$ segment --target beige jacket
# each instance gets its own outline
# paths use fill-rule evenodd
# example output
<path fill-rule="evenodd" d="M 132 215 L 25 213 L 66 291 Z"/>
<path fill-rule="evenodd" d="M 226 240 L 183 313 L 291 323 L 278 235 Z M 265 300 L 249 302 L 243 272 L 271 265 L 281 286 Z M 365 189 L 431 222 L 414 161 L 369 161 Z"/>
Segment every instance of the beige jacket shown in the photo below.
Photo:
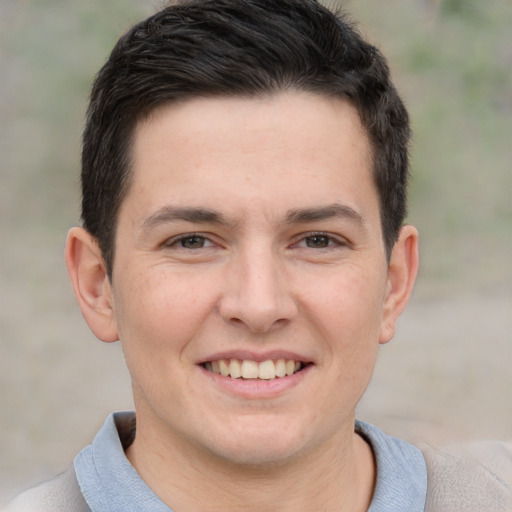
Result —
<path fill-rule="evenodd" d="M 479 441 L 471 443 L 463 443 L 449 446 L 445 449 L 437 449 L 427 446 L 418 446 L 422 451 L 427 464 L 428 485 L 425 512 L 512 512 L 512 443 L 507 443 L 492 441 Z"/>

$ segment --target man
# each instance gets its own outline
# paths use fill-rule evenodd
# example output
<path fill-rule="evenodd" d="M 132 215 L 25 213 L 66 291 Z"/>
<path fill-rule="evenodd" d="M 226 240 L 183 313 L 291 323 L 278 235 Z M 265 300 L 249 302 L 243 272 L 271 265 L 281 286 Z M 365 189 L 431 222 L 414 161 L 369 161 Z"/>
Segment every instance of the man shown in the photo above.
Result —
<path fill-rule="evenodd" d="M 69 231 L 65 259 L 80 308 L 93 333 L 104 342 L 121 342 L 131 376 L 136 412 L 110 416 L 94 441 L 76 457 L 73 467 L 53 482 L 20 497 L 16 506 L 23 510 L 278 511 L 421 511 L 438 503 L 427 495 L 427 461 L 420 450 L 355 419 L 355 409 L 370 380 L 379 345 L 389 341 L 412 290 L 418 265 L 418 235 L 414 228 L 405 224 L 409 129 L 407 113 L 390 79 L 386 62 L 377 49 L 365 42 L 344 18 L 336 16 L 313 0 L 194 0 L 171 5 L 122 36 L 94 83 L 83 141 L 82 176 L 82 227 Z"/>

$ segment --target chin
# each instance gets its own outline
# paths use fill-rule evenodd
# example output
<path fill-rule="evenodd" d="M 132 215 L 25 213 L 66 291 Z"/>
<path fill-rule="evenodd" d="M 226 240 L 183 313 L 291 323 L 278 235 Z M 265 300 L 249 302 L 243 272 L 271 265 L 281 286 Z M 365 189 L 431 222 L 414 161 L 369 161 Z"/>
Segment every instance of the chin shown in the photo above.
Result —
<path fill-rule="evenodd" d="M 219 448 L 216 454 L 229 463 L 252 468 L 275 466 L 283 465 L 297 458 L 301 451 L 297 446 L 288 446 L 278 445 L 265 441 L 255 444 L 244 443 L 242 446 L 231 446 L 224 449 Z"/>
<path fill-rule="evenodd" d="M 307 450 L 308 443 L 304 432 L 300 432 L 296 429 L 284 428 L 280 424 L 265 427 L 258 429 L 256 423 L 250 427 L 225 430 L 217 439 L 215 445 L 209 448 L 214 454 L 228 462 L 246 466 L 263 466 L 282 465 L 294 459 Z M 225 436 L 227 431 L 229 435 Z"/>

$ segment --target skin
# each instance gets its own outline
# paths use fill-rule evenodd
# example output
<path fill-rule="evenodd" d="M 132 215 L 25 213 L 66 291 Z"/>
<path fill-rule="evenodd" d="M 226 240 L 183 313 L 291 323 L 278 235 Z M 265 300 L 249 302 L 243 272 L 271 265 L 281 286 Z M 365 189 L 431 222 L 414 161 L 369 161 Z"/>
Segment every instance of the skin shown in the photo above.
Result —
<path fill-rule="evenodd" d="M 65 259 L 85 320 L 99 339 L 110 342 L 120 338 L 132 379 L 137 418 L 137 435 L 126 455 L 150 487 L 177 512 L 192 510 L 367 510 L 373 491 L 375 471 L 371 448 L 354 433 L 355 409 L 371 377 L 379 346 L 392 338 L 397 320 L 410 295 L 417 271 L 417 231 L 405 225 L 388 261 L 383 243 L 378 199 L 371 174 L 371 150 L 355 109 L 346 101 L 306 93 L 286 92 L 264 98 L 241 99 L 227 98 L 199 99 L 160 108 L 136 129 L 133 152 L 133 182 L 119 213 L 112 281 L 108 280 L 97 242 L 80 227 L 69 231 Z M 233 379 L 208 372 L 202 363 L 222 357 L 261 361 L 283 357 L 302 361 L 307 367 L 292 376 L 269 381 Z"/>

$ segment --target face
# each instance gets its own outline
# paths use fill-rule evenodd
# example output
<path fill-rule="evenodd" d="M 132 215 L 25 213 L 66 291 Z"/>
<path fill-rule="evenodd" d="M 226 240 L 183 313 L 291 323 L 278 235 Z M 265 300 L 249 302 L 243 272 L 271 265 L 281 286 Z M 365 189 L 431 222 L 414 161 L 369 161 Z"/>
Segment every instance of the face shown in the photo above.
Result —
<path fill-rule="evenodd" d="M 285 460 L 329 444 L 338 436 L 352 432 L 355 408 L 370 379 L 379 343 L 388 340 L 386 300 L 389 292 L 389 270 L 382 239 L 378 200 L 371 174 L 370 148 L 354 108 L 342 100 L 291 92 L 260 99 L 200 99 L 159 109 L 135 131 L 132 186 L 120 209 L 111 290 L 114 326 L 123 346 L 132 381 L 140 435 L 186 446 L 232 462 L 259 463 Z"/>

